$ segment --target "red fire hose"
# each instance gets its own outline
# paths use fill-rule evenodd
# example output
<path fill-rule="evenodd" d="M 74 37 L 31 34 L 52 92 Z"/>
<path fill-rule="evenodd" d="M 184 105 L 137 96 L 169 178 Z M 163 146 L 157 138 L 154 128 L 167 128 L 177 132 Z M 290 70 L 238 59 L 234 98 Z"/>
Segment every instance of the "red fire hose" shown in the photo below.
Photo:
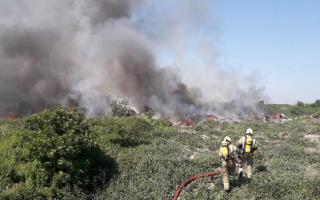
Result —
<path fill-rule="evenodd" d="M 214 172 L 210 172 L 197 175 L 191 177 L 183 181 L 176 191 L 174 195 L 172 200 L 178 200 L 178 198 L 184 187 L 185 187 L 195 180 L 207 177 L 214 177 L 220 175 L 220 173 L 223 171 L 220 169 L 215 170 Z"/>

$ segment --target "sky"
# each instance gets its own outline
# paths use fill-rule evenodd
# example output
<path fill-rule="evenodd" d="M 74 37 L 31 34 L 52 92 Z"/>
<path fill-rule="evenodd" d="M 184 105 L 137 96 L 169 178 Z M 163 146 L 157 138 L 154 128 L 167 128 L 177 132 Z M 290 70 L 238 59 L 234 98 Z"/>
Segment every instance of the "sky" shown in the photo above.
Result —
<path fill-rule="evenodd" d="M 198 67 L 207 64 L 199 59 L 197 48 L 193 48 L 200 38 L 214 48 L 211 53 L 215 63 L 225 70 L 234 71 L 245 74 L 254 74 L 249 76 L 265 88 L 265 93 L 269 96 L 272 103 L 288 103 L 293 104 L 299 101 L 311 103 L 320 98 L 320 76 L 320 1 L 312 0 L 259 0 L 200 0 L 191 2 L 188 12 L 194 8 L 198 13 L 186 17 L 180 13 L 181 27 L 187 37 L 188 42 L 178 37 L 174 39 L 182 48 L 186 58 L 182 64 L 187 63 Z M 174 17 L 180 8 L 175 3 L 183 0 L 170 1 L 164 0 L 162 2 L 156 1 L 152 14 L 160 13 L 167 16 L 165 23 L 170 23 L 170 19 Z M 159 44 L 160 62 L 170 65 L 181 65 L 177 59 L 176 51 L 170 51 L 175 45 L 162 48 Z M 159 26 L 159 20 L 155 22 L 152 30 L 156 30 L 155 25 L 164 30 L 166 26 Z M 205 8 L 198 7 L 195 2 L 204 5 Z M 206 13 L 201 16 L 201 12 Z"/>
<path fill-rule="evenodd" d="M 212 14 L 211 18 L 218 18 L 221 31 L 217 45 L 220 52 L 220 59 L 224 66 L 230 66 L 248 71 L 256 72 L 260 75 L 262 84 L 265 86 L 266 92 L 274 103 L 294 103 L 300 100 L 306 102 L 313 102 L 317 99 L 320 99 L 320 77 L 320 1 L 312 0 L 301 1 L 297 0 L 266 0 L 262 1 L 246 0 L 239 1 L 233 0 L 222 1 L 222 0 L 210 4 L 210 9 Z"/>

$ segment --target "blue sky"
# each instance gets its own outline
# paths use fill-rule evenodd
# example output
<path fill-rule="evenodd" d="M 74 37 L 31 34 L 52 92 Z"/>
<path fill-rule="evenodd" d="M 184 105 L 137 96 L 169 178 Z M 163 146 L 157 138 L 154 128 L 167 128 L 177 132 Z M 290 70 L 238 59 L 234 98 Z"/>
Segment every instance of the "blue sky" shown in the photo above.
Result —
<path fill-rule="evenodd" d="M 197 50 L 193 45 L 200 38 L 205 38 L 205 41 L 213 46 L 218 56 L 214 55 L 222 69 L 237 71 L 247 74 L 257 74 L 260 84 L 265 87 L 265 92 L 271 99 L 272 103 L 295 103 L 299 100 L 306 102 L 313 102 L 320 97 L 320 64 L 320 1 L 314 0 L 202 0 L 195 1 L 187 0 L 178 0 L 174 1 L 166 0 L 161 1 L 153 0 L 147 8 L 154 7 L 143 16 L 159 16 L 153 18 L 147 17 L 146 21 L 150 20 L 146 31 L 154 30 L 150 35 L 156 38 L 159 31 L 162 35 L 166 28 L 170 28 L 170 23 L 180 26 L 186 32 L 188 41 L 177 38 L 177 43 L 183 46 L 184 41 L 190 43 L 183 48 L 189 63 L 199 65 L 203 64 L 197 57 Z M 165 46 L 160 48 L 160 61 L 170 64 L 170 60 L 176 59 L 174 50 L 169 50 L 176 47 Z M 191 9 L 195 8 L 198 13 L 188 17 L 184 17 L 190 12 L 190 8 L 178 8 L 185 6 L 185 2 L 192 2 Z M 205 6 L 205 14 L 201 15 L 202 8 L 197 7 L 195 2 Z M 166 38 L 160 42 L 160 46 L 166 42 Z"/>
<path fill-rule="evenodd" d="M 297 0 L 266 0 L 262 1 L 246 0 L 228 0 L 224 1 L 220 0 L 210 4 L 210 13 L 212 13 L 212 18 L 218 18 L 220 28 L 221 32 L 218 38 L 218 46 L 221 62 L 228 66 L 230 65 L 235 68 L 240 68 L 245 71 L 250 71 L 259 73 L 262 78 L 261 82 L 266 87 L 266 92 L 275 103 L 295 103 L 298 99 L 307 102 L 312 102 L 316 99 L 320 99 L 320 11 L 320 1 L 312 0 L 301 1 Z"/>

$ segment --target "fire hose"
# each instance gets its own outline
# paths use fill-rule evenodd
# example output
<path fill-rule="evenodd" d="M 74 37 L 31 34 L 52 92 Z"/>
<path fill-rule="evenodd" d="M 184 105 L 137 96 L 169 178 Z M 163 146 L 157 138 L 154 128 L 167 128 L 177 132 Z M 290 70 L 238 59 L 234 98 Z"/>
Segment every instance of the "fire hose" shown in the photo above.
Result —
<path fill-rule="evenodd" d="M 215 177 L 221 174 L 223 169 L 219 168 L 212 172 L 209 172 L 197 175 L 195 175 L 183 181 L 175 192 L 174 196 L 173 196 L 172 200 L 178 200 L 180 194 L 184 188 L 192 182 L 198 179 L 204 178 L 207 177 Z M 240 155 L 236 156 L 234 160 L 232 160 L 232 163 L 234 169 L 238 164 L 241 168 L 242 167 L 247 164 L 243 156 L 244 155 L 240 153 Z"/>
<path fill-rule="evenodd" d="M 209 172 L 197 175 L 195 175 L 183 181 L 178 188 L 175 193 L 172 200 L 178 200 L 179 196 L 183 189 L 185 187 L 195 180 L 207 177 L 214 177 L 220 175 L 222 171 L 221 169 L 218 169 L 212 172 Z"/>

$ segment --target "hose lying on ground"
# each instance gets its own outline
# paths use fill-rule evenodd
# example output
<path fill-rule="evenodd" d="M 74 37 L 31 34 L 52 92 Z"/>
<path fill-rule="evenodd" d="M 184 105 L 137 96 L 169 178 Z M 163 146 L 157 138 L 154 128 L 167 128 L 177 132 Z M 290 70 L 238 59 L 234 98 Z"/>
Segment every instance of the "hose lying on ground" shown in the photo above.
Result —
<path fill-rule="evenodd" d="M 174 195 L 172 200 L 178 200 L 178 198 L 184 187 L 185 187 L 195 180 L 207 177 L 214 177 L 220 175 L 220 173 L 223 171 L 220 169 L 218 169 L 213 172 L 203 173 L 204 174 L 195 175 L 183 181 L 176 191 Z"/>

